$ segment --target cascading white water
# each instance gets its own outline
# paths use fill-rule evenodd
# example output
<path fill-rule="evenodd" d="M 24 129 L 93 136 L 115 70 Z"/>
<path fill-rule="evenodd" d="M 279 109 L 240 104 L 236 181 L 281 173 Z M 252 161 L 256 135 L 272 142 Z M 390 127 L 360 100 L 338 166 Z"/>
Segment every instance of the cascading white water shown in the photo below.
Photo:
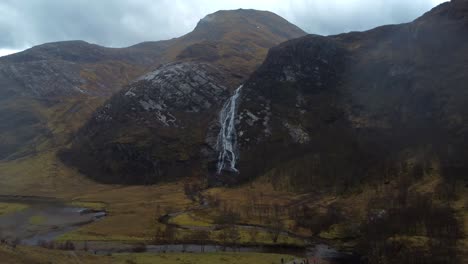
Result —
<path fill-rule="evenodd" d="M 237 155 L 236 152 L 236 139 L 237 141 L 235 126 L 235 117 L 237 109 L 237 100 L 240 94 L 240 90 L 242 89 L 242 85 L 235 90 L 235 92 L 224 105 L 220 113 L 219 120 L 221 128 L 218 136 L 217 143 L 217 147 L 219 154 L 217 166 L 217 171 L 219 175 L 222 170 L 229 170 L 235 172 L 239 172 L 236 168 Z"/>

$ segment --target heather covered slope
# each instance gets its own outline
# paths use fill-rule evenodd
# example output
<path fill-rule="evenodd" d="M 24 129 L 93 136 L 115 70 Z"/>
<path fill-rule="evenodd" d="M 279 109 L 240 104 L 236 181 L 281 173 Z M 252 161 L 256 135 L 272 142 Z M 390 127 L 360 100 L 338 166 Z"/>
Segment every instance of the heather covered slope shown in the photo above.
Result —
<path fill-rule="evenodd" d="M 468 157 L 466 151 L 467 111 L 466 102 L 468 98 L 467 90 L 468 28 L 466 19 L 467 3 L 455 1 L 443 4 L 410 24 L 379 27 L 370 31 L 326 37 L 312 35 L 286 42 L 272 49 L 264 63 L 247 82 L 242 91 L 239 113 L 238 137 L 240 142 L 241 161 L 241 176 L 249 177 L 259 175 L 272 168 L 288 171 L 297 169 L 298 186 L 309 187 L 299 183 L 303 180 L 311 181 L 310 177 L 318 177 L 331 186 L 338 186 L 342 188 L 370 177 L 393 178 L 392 172 L 396 163 L 412 160 L 412 165 L 417 165 L 429 170 L 431 161 L 437 160 L 443 173 L 450 177 L 463 178 L 468 169 L 465 165 Z"/>

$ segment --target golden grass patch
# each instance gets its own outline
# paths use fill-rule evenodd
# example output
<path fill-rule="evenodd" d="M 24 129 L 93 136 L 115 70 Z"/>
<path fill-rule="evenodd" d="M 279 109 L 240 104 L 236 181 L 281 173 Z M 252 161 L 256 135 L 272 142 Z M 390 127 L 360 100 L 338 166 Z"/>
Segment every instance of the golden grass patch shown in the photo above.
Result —
<path fill-rule="evenodd" d="M 28 205 L 20 203 L 16 203 L 0 202 L 0 216 L 6 214 L 20 211 L 24 210 L 28 208 Z"/>

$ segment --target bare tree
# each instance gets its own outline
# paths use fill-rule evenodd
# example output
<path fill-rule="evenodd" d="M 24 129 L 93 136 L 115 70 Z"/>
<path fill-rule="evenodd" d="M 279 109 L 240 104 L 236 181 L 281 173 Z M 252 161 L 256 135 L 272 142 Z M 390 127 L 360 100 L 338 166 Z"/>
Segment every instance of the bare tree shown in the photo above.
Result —
<path fill-rule="evenodd" d="M 225 251 L 227 245 L 230 244 L 234 246 L 234 245 L 238 244 L 239 241 L 241 237 L 238 228 L 234 225 L 225 225 L 218 237 L 220 239 Z"/>
<path fill-rule="evenodd" d="M 200 244 L 201 248 L 201 252 L 204 252 L 205 247 L 205 243 L 210 239 L 210 235 L 208 231 L 204 230 L 196 230 L 192 235 L 192 239 L 196 241 Z"/>
<path fill-rule="evenodd" d="M 279 205 L 275 204 L 273 207 L 273 212 L 272 216 L 269 221 L 269 223 L 270 227 L 269 232 L 274 243 L 277 243 L 279 237 L 281 233 L 284 228 L 284 225 L 281 219 Z"/>
<path fill-rule="evenodd" d="M 271 237 L 273 243 L 277 243 L 279 237 L 281 233 L 284 228 L 283 222 L 279 218 L 275 218 L 270 222 L 270 226 L 269 233 Z"/>
<path fill-rule="evenodd" d="M 158 242 L 164 239 L 164 233 L 162 229 L 160 228 L 162 227 L 157 227 L 156 229 L 154 239 L 153 237 L 154 242 Z"/>
<path fill-rule="evenodd" d="M 177 228 L 171 225 L 167 225 L 164 231 L 164 238 L 167 243 L 172 244 L 176 240 L 177 236 Z"/>
<path fill-rule="evenodd" d="M 253 228 L 249 228 L 248 231 L 250 239 L 250 241 L 252 244 L 256 244 L 257 242 L 258 237 L 259 233 L 258 229 L 255 227 L 251 227 Z"/>
<path fill-rule="evenodd" d="M 228 230 L 227 235 L 228 233 L 228 238 L 231 244 L 235 245 L 239 242 L 241 237 L 238 228 L 234 225 L 230 225 L 232 226 L 229 226 L 227 230 Z"/>

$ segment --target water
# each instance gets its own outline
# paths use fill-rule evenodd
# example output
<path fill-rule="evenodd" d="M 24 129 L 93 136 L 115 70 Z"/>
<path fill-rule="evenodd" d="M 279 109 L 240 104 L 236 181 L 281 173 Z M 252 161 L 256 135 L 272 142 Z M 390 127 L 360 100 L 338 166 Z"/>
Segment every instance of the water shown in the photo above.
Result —
<path fill-rule="evenodd" d="M 330 264 L 356 264 L 361 263 L 359 256 L 340 252 L 323 244 L 319 244 L 309 248 L 293 247 L 276 245 L 254 246 L 225 246 L 213 244 L 175 244 L 153 245 L 142 245 L 142 247 L 128 244 L 116 244 L 112 242 L 92 241 L 87 243 L 87 247 L 97 254 L 104 255 L 120 253 L 145 252 L 149 254 L 178 253 L 206 253 L 229 252 L 256 253 L 270 253 L 291 255 L 295 256 L 299 259 L 310 258 L 315 258 Z M 78 249 L 84 246 L 83 242 L 74 242 Z M 140 247 L 140 251 L 136 251 L 136 247 Z M 300 261 L 295 262 L 300 264 Z"/>
<path fill-rule="evenodd" d="M 26 209 L 2 215 L 0 215 L 0 237 L 10 240 L 19 239 L 21 244 L 35 246 L 41 241 L 49 242 L 66 233 L 74 230 L 83 225 L 88 224 L 104 217 L 106 213 L 102 211 L 95 211 L 83 208 L 69 206 L 55 199 L 47 199 L 31 197 L 27 198 L 18 197 L 0 196 L 0 202 L 7 203 L 18 203 L 27 205 Z"/>
<path fill-rule="evenodd" d="M 223 170 L 226 170 L 234 172 L 239 172 L 236 168 L 236 162 L 238 158 L 236 148 L 236 142 L 235 117 L 237 109 L 237 100 L 240 94 L 240 90 L 242 89 L 242 85 L 235 90 L 235 92 L 224 105 L 220 113 L 219 121 L 221 127 L 217 142 L 217 147 L 219 154 L 217 166 L 217 171 L 219 175 Z"/>

